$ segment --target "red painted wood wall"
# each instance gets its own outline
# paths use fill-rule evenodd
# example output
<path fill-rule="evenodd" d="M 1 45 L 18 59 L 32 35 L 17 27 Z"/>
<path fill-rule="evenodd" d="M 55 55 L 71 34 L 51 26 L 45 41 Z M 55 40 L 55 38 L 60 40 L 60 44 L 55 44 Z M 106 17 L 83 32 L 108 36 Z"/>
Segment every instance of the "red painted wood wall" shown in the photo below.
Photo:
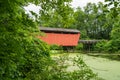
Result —
<path fill-rule="evenodd" d="M 38 37 L 47 43 L 50 44 L 56 44 L 62 46 L 75 46 L 79 43 L 78 42 L 80 36 L 79 32 L 78 34 L 71 34 L 57 33 L 47 33 L 43 36 L 40 36 Z"/>

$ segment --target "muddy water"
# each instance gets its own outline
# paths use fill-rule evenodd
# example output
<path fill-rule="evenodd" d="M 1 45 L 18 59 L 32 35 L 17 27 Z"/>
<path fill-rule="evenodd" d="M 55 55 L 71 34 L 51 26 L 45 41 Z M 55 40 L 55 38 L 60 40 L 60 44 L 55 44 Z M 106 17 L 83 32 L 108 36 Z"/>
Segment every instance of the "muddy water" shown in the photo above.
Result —
<path fill-rule="evenodd" d="M 95 57 L 90 56 L 81 54 L 81 55 L 83 58 L 85 62 L 93 71 L 94 72 L 98 74 L 98 76 L 106 80 L 120 80 L 120 61 L 111 60 L 103 58 Z M 79 55 L 74 53 L 72 55 L 72 53 L 68 55 L 71 57 L 76 57 L 74 56 Z"/>

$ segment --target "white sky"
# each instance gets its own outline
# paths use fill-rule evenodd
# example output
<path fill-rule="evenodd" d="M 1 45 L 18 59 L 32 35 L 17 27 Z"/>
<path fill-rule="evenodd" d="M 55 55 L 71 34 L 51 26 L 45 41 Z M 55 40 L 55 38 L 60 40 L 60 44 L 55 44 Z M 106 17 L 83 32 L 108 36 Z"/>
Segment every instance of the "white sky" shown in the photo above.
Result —
<path fill-rule="evenodd" d="M 71 3 L 74 8 L 78 7 L 79 5 L 82 9 L 85 5 L 86 7 L 86 4 L 90 2 L 93 3 L 104 2 L 104 0 L 73 0 L 73 2 Z"/>
<path fill-rule="evenodd" d="M 87 6 L 85 5 L 89 2 L 93 3 L 104 2 L 104 0 L 73 0 L 73 2 L 71 4 L 73 8 L 77 8 L 78 6 L 82 8 L 85 6 Z M 32 4 L 27 7 L 25 7 L 25 9 L 27 12 L 28 14 L 29 10 L 31 11 L 35 11 L 33 12 L 39 13 L 39 11 L 40 7 L 36 6 L 33 4 Z"/>

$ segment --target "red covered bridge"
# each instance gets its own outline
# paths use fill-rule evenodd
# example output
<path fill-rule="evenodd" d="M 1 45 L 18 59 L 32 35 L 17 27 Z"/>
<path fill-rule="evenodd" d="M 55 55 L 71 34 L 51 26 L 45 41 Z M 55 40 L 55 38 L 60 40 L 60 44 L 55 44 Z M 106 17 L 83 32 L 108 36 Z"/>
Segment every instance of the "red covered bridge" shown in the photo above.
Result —
<path fill-rule="evenodd" d="M 38 37 L 47 43 L 50 44 L 54 45 L 52 44 L 54 44 L 62 46 L 76 46 L 78 43 L 80 35 L 80 31 L 79 31 L 75 29 L 70 29 L 56 28 L 41 27 L 40 26 L 40 30 L 43 32 L 45 32 L 45 35 L 44 36 L 40 36 Z"/>

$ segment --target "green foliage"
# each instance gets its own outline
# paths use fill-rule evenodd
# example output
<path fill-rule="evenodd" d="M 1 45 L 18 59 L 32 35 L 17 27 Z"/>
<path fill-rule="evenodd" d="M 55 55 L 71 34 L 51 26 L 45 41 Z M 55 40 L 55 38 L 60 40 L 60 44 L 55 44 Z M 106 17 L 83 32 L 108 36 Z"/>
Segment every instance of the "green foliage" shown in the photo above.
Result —
<path fill-rule="evenodd" d="M 112 31 L 111 34 L 111 38 L 114 40 L 120 40 L 120 30 L 119 23 L 116 25 L 115 26 Z"/>
<path fill-rule="evenodd" d="M 119 44 L 120 46 L 120 40 L 110 40 L 105 46 L 106 50 L 111 53 L 118 52 L 120 49 Z"/>
<path fill-rule="evenodd" d="M 95 50 L 99 51 L 100 52 L 106 51 L 105 50 L 105 44 L 108 42 L 105 40 L 103 40 L 99 42 L 94 46 Z"/>
<path fill-rule="evenodd" d="M 83 50 L 83 45 L 84 44 L 80 43 L 75 47 L 75 50 Z"/>
<path fill-rule="evenodd" d="M 0 67 L 0 79 L 3 80 L 40 80 L 42 75 L 39 74 L 43 73 L 43 69 L 45 69 L 45 67 L 48 61 L 49 57 L 49 50 L 47 47 L 47 45 L 38 39 L 37 39 L 35 34 L 36 32 L 39 33 L 39 31 L 36 26 L 37 26 L 35 22 L 26 15 L 23 8 L 23 5 L 28 5 L 26 4 L 30 2 L 34 2 L 33 0 L 29 1 L 30 0 L 23 1 L 25 0 L 17 0 L 11 1 L 7 0 L 4 0 L 0 1 L 0 39 L 0 62 L 1 60 Z"/>
<path fill-rule="evenodd" d="M 50 50 L 62 50 L 62 46 L 56 45 L 50 45 Z"/>
<path fill-rule="evenodd" d="M 118 52 L 120 49 L 120 27 L 116 27 L 118 28 L 113 28 L 112 32 L 111 33 L 111 38 L 112 38 L 107 45 L 108 49 L 108 51 L 112 52 L 110 51 L 114 52 Z"/>
<path fill-rule="evenodd" d="M 85 12 L 80 9 L 79 9 L 74 13 L 73 9 L 71 8 L 69 2 L 70 4 L 71 0 L 10 0 L 1 0 L 0 3 L 0 62 L 0 80 L 84 80 L 97 79 L 96 76 L 83 61 L 81 58 L 72 59 L 74 65 L 78 67 L 79 69 L 75 71 L 69 72 L 71 71 L 67 71 L 69 64 L 67 66 L 66 63 L 70 61 L 70 59 L 62 57 L 56 60 L 52 60 L 49 55 L 49 49 L 48 45 L 36 38 L 36 35 L 39 35 L 39 31 L 37 25 L 37 23 L 28 16 L 25 12 L 23 7 L 28 4 L 31 3 L 42 6 L 41 7 L 40 16 L 40 25 L 46 25 L 52 27 L 62 27 L 60 26 L 66 27 L 75 28 L 74 27 L 80 30 L 82 30 L 81 33 L 82 35 L 84 32 L 83 38 L 94 38 L 101 39 L 101 38 L 110 39 L 108 42 L 109 43 L 105 44 L 105 41 L 101 42 L 96 45 L 96 47 L 99 51 L 104 50 L 106 49 L 107 51 L 114 52 L 118 51 L 119 53 L 120 47 L 120 25 L 119 27 L 120 19 L 120 8 L 118 5 L 120 4 L 118 0 L 113 1 L 107 0 L 105 1 L 110 1 L 109 5 L 114 5 L 114 7 L 109 9 L 108 11 L 108 7 L 104 7 L 102 3 L 99 3 L 99 5 L 91 4 L 89 3 L 85 8 Z M 79 44 L 76 48 L 77 49 L 82 49 L 83 45 Z M 51 49 L 57 49 L 60 47 L 58 46 L 52 46 Z M 36 16 L 37 15 L 31 12 L 32 14 Z M 111 40 L 109 36 L 109 35 L 110 34 L 111 36 Z M 108 35 L 106 36 L 103 35 Z"/>
<path fill-rule="evenodd" d="M 75 12 L 74 13 L 74 18 L 75 20 L 72 26 L 73 26 L 72 29 L 73 27 L 78 29 L 79 31 L 80 29 L 81 35 L 81 39 L 88 39 L 86 38 L 95 39 L 109 39 L 110 37 L 110 35 L 109 35 L 113 26 L 112 25 L 112 19 L 109 19 L 107 16 L 105 11 L 109 10 L 108 9 L 107 7 L 104 7 L 103 3 L 99 2 L 98 4 L 90 3 L 87 4 L 84 8 L 84 10 L 80 9 L 82 8 L 77 8 Z"/>
<path fill-rule="evenodd" d="M 12 1 L 7 0 L 3 0 L 1 1 L 0 2 L 0 62 L 0 80 L 68 80 L 73 79 L 81 73 L 81 75 L 78 79 L 81 77 L 86 79 L 93 78 L 93 76 L 91 70 L 88 70 L 84 73 L 82 73 L 83 69 L 81 67 L 82 71 L 78 73 L 77 72 L 71 73 L 64 72 L 64 70 L 59 67 L 63 65 L 59 64 L 61 65 L 58 65 L 59 63 L 52 61 L 49 55 L 49 49 L 48 45 L 43 42 L 37 38 L 36 37 L 38 34 L 39 36 L 39 30 L 35 22 L 26 14 L 25 15 L 24 8 L 23 10 L 24 5 L 28 5 L 28 3 L 40 4 L 43 11 L 45 10 L 46 12 L 52 6 L 49 6 L 54 4 L 50 1 L 52 0 L 10 0 Z M 65 0 L 62 2 L 66 1 L 67 2 L 70 0 Z M 83 74 L 88 74 L 87 76 Z M 80 63 L 83 64 L 83 63 L 84 62 Z M 47 8 L 46 6 L 47 4 Z"/>
<path fill-rule="evenodd" d="M 105 0 L 108 2 L 107 7 L 111 6 L 111 5 L 114 7 L 110 8 L 109 13 L 108 13 L 110 18 L 114 21 L 112 25 L 113 25 L 113 26 L 112 30 L 110 34 L 111 38 L 110 40 L 106 45 L 106 49 L 110 52 L 119 52 L 120 48 L 119 46 L 120 44 L 120 35 L 119 37 L 120 33 L 120 14 L 119 16 L 120 12 L 120 8 L 119 4 L 120 6 L 120 1 L 118 0 L 111 1 L 109 0 Z"/>
<path fill-rule="evenodd" d="M 56 0 L 51 1 L 49 0 L 50 2 L 49 3 L 45 3 L 46 7 L 45 5 L 44 7 L 49 9 L 46 10 L 48 11 L 44 10 L 42 10 L 41 9 L 39 18 L 38 22 L 39 20 L 39 24 L 40 26 L 53 27 L 69 27 L 73 21 L 72 15 L 73 11 L 73 10 L 70 6 L 70 2 L 73 0 L 58 0 L 60 1 Z M 49 7 L 47 6 L 51 7 L 52 8 L 48 8 Z"/>
<path fill-rule="evenodd" d="M 71 58 L 65 55 L 61 56 L 59 58 L 55 58 L 54 63 L 55 61 L 54 65 L 49 68 L 49 75 L 48 79 L 45 80 L 92 80 L 90 79 L 94 80 L 98 80 L 99 79 L 96 74 L 95 75 L 84 62 L 81 57 L 73 58 Z M 77 67 L 77 69 L 75 70 L 71 70 L 70 67 Z"/>

